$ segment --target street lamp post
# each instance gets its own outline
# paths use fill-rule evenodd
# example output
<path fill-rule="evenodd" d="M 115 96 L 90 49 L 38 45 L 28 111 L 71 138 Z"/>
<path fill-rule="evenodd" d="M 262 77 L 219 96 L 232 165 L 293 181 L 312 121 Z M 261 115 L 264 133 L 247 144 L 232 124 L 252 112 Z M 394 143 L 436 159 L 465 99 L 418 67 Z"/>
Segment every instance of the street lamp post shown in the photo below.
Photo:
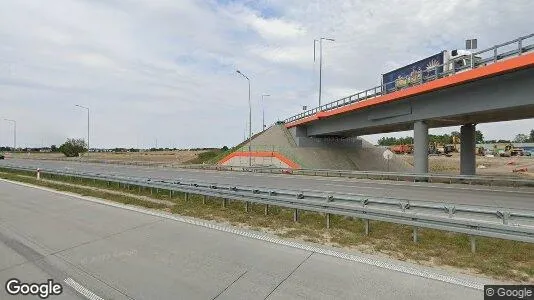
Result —
<path fill-rule="evenodd" d="M 236 72 L 245 78 L 248 82 L 248 94 L 249 114 L 249 142 L 248 146 L 249 158 L 249 166 L 253 165 L 252 164 L 251 155 L 251 139 L 252 135 L 251 124 L 252 113 L 251 106 L 251 96 L 250 79 L 244 74 L 240 71 L 238 70 L 236 70 Z"/>
<path fill-rule="evenodd" d="M 12 122 L 14 127 L 13 128 L 13 152 L 15 152 L 16 148 L 16 122 L 15 120 L 7 119 L 3 119 L 6 121 Z"/>
<path fill-rule="evenodd" d="M 90 109 L 87 107 L 76 104 L 75 106 L 78 107 L 82 108 L 87 110 L 87 141 L 88 151 L 87 155 L 89 156 L 90 142 Z"/>
<path fill-rule="evenodd" d="M 262 101 L 262 120 L 263 126 L 262 130 L 265 130 L 266 125 L 265 124 L 265 112 L 264 101 L 264 97 L 269 97 L 272 95 L 268 94 L 263 94 L 261 95 Z"/>
<path fill-rule="evenodd" d="M 322 41 L 325 40 L 331 41 L 333 42 L 336 40 L 329 38 L 322 37 L 318 39 L 314 39 L 314 63 L 315 61 L 315 52 L 316 42 L 319 42 L 319 53 L 320 51 L 319 58 L 320 62 L 319 79 L 319 97 L 318 95 L 319 101 L 319 108 L 321 105 L 322 85 Z"/>

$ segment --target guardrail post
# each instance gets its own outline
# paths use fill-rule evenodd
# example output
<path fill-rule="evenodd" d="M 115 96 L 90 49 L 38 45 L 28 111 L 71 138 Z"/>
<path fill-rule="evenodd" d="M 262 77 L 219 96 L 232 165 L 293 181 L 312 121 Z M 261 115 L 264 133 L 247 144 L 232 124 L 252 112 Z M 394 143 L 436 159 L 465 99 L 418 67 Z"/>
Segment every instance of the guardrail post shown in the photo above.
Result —
<path fill-rule="evenodd" d="M 299 214 L 298 209 L 294 209 L 293 217 L 293 221 L 296 222 L 298 222 Z"/>
<path fill-rule="evenodd" d="M 264 208 L 264 215 L 267 216 L 268 214 L 269 209 L 269 205 L 267 203 Z"/>
<path fill-rule="evenodd" d="M 203 195 L 202 204 L 206 204 L 207 196 L 208 195 Z"/>
<path fill-rule="evenodd" d="M 365 229 L 365 235 L 367 236 L 369 235 L 370 227 L 369 219 L 365 219 L 363 220 Z"/>
<path fill-rule="evenodd" d="M 246 201 L 245 204 L 245 212 L 249 213 L 247 212 L 249 212 L 249 208 L 250 202 Z"/>
<path fill-rule="evenodd" d="M 153 189 L 154 188 L 150 187 L 150 195 L 153 195 Z"/>
<path fill-rule="evenodd" d="M 330 229 L 330 215 L 331 217 L 330 213 L 326 213 L 326 225 L 327 229 Z"/>
<path fill-rule="evenodd" d="M 189 199 L 189 193 L 186 192 L 184 195 L 185 201 L 188 201 Z"/>
<path fill-rule="evenodd" d="M 474 253 L 476 252 L 476 241 L 475 236 L 471 235 L 470 236 L 470 242 L 471 248 L 471 252 Z"/>
<path fill-rule="evenodd" d="M 223 198 L 223 200 L 222 204 L 223 208 L 226 208 L 227 206 L 227 199 L 225 198 Z"/>
<path fill-rule="evenodd" d="M 169 198 L 172 198 L 173 194 L 173 191 L 171 190 L 169 190 Z"/>
<path fill-rule="evenodd" d="M 38 167 L 36 171 L 36 176 L 37 180 L 40 180 L 40 170 Z"/>
<path fill-rule="evenodd" d="M 413 228 L 413 242 L 416 243 L 418 242 L 418 229 L 415 225 Z"/>

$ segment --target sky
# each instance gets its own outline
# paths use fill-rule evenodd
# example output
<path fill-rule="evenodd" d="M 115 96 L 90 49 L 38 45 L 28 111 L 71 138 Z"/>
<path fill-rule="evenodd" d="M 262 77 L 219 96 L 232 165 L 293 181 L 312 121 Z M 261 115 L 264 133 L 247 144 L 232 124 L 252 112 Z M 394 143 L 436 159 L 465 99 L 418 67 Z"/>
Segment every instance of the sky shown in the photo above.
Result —
<path fill-rule="evenodd" d="M 250 78 L 253 132 L 261 131 L 263 110 L 267 125 L 300 112 L 303 105 L 314 108 L 318 101 L 318 63 L 313 60 L 313 40 L 322 36 L 336 40 L 323 43 L 323 104 L 380 84 L 381 74 L 444 50 L 463 48 L 467 38 L 477 38 L 479 50 L 532 33 L 534 4 L 531 0 L 452 0 L 448 1 L 398 0 L 351 1 L 347 0 L 128 0 L 1 0 L 0 6 L 0 145 L 12 145 L 12 125 L 3 118 L 17 120 L 17 146 L 30 147 L 63 143 L 68 138 L 85 138 L 87 131 L 87 111 L 74 105 L 90 107 L 91 147 L 173 147 L 181 148 L 234 146 L 243 140 L 248 120 L 248 83 L 235 70 L 240 70 Z M 534 119 L 478 125 L 487 139 L 509 139 L 534 127 Z M 430 130 L 434 135 L 459 129 L 453 127 Z M 407 136 L 412 132 L 400 132 L 383 136 Z M 375 143 L 381 135 L 363 137 Z M 262 103 L 261 94 L 271 94 Z"/>

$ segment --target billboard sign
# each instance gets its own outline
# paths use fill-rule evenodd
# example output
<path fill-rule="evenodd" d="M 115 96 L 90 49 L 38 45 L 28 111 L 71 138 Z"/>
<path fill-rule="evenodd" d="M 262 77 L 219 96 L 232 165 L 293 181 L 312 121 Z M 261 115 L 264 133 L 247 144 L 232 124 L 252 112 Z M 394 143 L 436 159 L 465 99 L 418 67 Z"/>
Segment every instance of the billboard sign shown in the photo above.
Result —
<path fill-rule="evenodd" d="M 438 74 L 443 72 L 444 52 L 439 53 L 418 61 L 385 74 L 383 74 L 382 82 L 384 86 L 384 91 L 387 93 L 408 87 L 420 83 L 425 82 L 425 78 L 435 75 L 437 70 Z"/>

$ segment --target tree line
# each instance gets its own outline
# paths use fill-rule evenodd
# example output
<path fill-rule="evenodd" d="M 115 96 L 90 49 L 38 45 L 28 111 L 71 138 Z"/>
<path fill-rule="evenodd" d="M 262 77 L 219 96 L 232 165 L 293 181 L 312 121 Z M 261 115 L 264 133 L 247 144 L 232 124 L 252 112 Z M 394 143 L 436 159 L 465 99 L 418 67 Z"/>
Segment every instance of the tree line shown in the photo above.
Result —
<path fill-rule="evenodd" d="M 534 129 L 532 130 L 531 130 L 529 135 L 525 134 L 519 134 L 515 136 L 514 142 L 521 143 L 534 143 Z"/>
<path fill-rule="evenodd" d="M 475 131 L 475 137 L 476 143 L 481 144 L 508 143 L 534 143 L 534 129 L 532 129 L 529 134 L 519 134 L 512 140 L 498 139 L 500 140 L 484 140 L 484 136 L 480 130 Z M 383 146 L 401 145 L 414 143 L 413 137 L 408 136 L 404 137 L 397 138 L 393 137 L 383 137 L 378 140 L 378 145 Z M 445 145 L 454 143 L 453 138 L 456 137 L 460 138 L 460 134 L 457 130 L 450 133 L 452 134 L 434 135 L 429 135 L 429 143 L 435 143 Z"/>
<path fill-rule="evenodd" d="M 445 145 L 454 143 L 454 138 L 460 138 L 460 132 L 454 131 L 450 134 L 436 135 L 429 134 L 429 143 L 435 143 Z M 378 140 L 378 145 L 384 146 L 411 144 L 415 143 L 413 137 L 407 136 L 405 137 L 396 138 L 394 137 L 383 137 Z M 478 144 L 484 142 L 483 134 L 479 129 L 475 133 L 475 139 Z"/>

